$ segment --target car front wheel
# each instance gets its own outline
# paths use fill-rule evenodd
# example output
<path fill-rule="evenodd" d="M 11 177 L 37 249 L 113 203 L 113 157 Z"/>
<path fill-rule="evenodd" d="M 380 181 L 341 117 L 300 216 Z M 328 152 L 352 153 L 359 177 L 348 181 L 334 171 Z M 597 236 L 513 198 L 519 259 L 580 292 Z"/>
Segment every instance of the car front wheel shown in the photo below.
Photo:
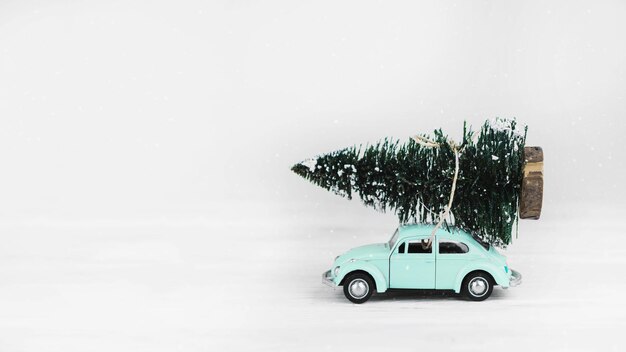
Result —
<path fill-rule="evenodd" d="M 483 272 L 475 272 L 477 273 L 472 273 L 466 277 L 463 283 L 463 291 L 466 297 L 474 301 L 482 301 L 488 298 L 491 294 L 493 290 L 493 281 L 491 277 L 487 274 Z"/>
<path fill-rule="evenodd" d="M 354 303 L 360 304 L 366 302 L 371 296 L 373 292 L 374 286 L 372 279 L 367 274 L 361 273 L 355 273 L 349 275 L 346 279 L 343 286 L 344 295 L 345 295 L 347 299 Z"/>

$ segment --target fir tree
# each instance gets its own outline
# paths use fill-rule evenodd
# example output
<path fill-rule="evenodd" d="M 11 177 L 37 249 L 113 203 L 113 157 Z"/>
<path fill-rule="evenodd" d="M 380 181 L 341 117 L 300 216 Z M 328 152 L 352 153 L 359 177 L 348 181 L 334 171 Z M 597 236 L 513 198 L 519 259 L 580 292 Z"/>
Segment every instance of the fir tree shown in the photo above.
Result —
<path fill-rule="evenodd" d="M 485 123 L 478 134 L 464 126 L 462 142 L 456 147 L 441 130 L 435 130 L 432 137 L 422 136 L 434 142 L 437 147 L 429 147 L 412 140 L 401 144 L 399 140 L 386 138 L 373 145 L 354 146 L 319 156 L 294 165 L 291 170 L 313 183 L 349 199 L 357 194 L 365 204 L 381 211 L 395 211 L 401 224 L 413 222 L 435 223 L 444 212 L 450 198 L 455 167 L 455 147 L 459 154 L 459 169 L 453 202 L 448 217 L 444 219 L 444 228 L 455 226 L 465 230 L 487 242 L 499 246 L 505 246 L 511 242 L 513 225 L 518 221 L 518 206 L 522 178 L 523 154 L 527 128 L 520 129 L 514 120 L 497 119 Z"/>

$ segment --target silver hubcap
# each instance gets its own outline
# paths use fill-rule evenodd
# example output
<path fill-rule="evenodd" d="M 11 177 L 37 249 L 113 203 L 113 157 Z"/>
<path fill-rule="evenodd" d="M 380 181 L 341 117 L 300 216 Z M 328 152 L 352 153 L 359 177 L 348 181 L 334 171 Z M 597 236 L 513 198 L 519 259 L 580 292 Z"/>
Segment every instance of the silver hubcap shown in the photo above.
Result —
<path fill-rule="evenodd" d="M 478 277 L 474 278 L 468 283 L 468 287 L 471 294 L 477 297 L 483 296 L 487 291 L 489 286 L 488 282 L 483 278 L 481 277 Z"/>
<path fill-rule="evenodd" d="M 369 288 L 367 282 L 362 279 L 355 279 L 350 283 L 349 288 L 349 292 L 352 297 L 356 299 L 360 299 L 364 297 L 368 294 L 369 290 Z"/>

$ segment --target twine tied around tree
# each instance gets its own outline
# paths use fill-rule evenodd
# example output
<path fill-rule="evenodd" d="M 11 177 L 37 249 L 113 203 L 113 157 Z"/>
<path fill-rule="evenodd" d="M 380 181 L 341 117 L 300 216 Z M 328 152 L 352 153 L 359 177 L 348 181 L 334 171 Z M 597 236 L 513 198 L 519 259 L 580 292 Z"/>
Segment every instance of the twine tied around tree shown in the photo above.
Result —
<path fill-rule="evenodd" d="M 433 229 L 429 238 L 427 242 L 421 242 L 424 249 L 430 248 L 435 237 L 437 231 L 441 226 L 445 218 L 447 218 L 450 212 L 454 197 L 459 170 L 459 148 L 455 142 L 448 140 L 448 143 L 454 152 L 455 156 L 455 170 L 453 178 L 451 190 L 448 203 L 443 213 L 440 213 L 438 222 Z M 439 148 L 441 145 L 424 137 L 415 135 L 412 138 L 415 142 L 425 147 L 432 148 Z"/>

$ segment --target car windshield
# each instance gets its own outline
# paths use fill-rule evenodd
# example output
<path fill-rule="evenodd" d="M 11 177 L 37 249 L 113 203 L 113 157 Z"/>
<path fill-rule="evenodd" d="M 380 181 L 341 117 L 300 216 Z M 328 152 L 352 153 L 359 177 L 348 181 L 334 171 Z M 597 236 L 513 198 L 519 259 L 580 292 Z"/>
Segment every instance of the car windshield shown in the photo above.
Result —
<path fill-rule="evenodd" d="M 476 235 L 475 234 L 471 234 L 472 238 L 487 250 L 489 250 L 490 246 L 489 244 L 485 242 Z"/>
<path fill-rule="evenodd" d="M 388 247 L 391 249 L 393 248 L 398 238 L 399 232 L 397 228 L 396 230 L 392 236 L 388 243 Z"/>

